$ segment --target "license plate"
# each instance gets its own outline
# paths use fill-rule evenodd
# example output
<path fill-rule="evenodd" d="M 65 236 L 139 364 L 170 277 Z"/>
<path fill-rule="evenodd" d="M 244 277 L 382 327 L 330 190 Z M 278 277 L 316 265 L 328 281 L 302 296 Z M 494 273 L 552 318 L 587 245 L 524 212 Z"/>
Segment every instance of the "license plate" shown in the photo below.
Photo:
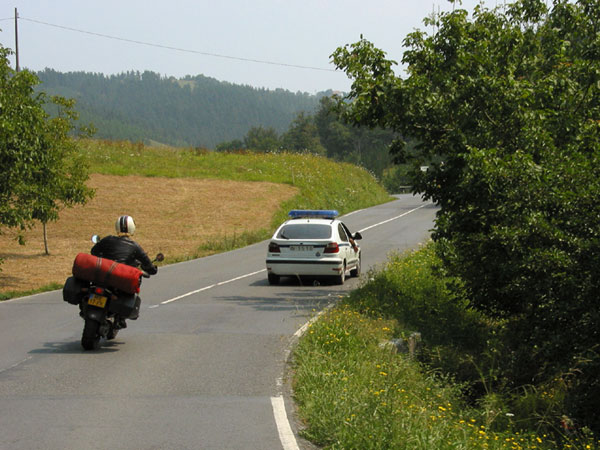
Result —
<path fill-rule="evenodd" d="M 104 308 L 106 304 L 107 298 L 107 297 L 102 296 L 94 294 L 88 300 L 88 304 L 94 306 L 101 308 Z"/>
<path fill-rule="evenodd" d="M 298 245 L 294 246 L 290 246 L 290 250 L 293 251 L 311 251 L 313 250 L 313 246 L 311 245 Z"/>

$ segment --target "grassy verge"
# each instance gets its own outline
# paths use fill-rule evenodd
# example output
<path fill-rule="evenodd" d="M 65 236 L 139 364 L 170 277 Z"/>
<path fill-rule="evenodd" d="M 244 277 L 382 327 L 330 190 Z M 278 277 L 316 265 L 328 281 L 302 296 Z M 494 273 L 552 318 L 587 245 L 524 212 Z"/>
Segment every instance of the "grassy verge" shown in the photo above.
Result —
<path fill-rule="evenodd" d="M 300 416 L 305 423 L 304 436 L 320 446 L 335 449 L 550 449 L 558 448 L 598 449 L 600 444 L 583 431 L 569 433 L 557 427 L 544 427 L 524 417 L 525 412 L 511 409 L 516 405 L 499 400 L 501 396 L 491 390 L 477 401 L 467 394 L 474 385 L 446 376 L 447 369 L 431 364 L 437 361 L 455 360 L 454 371 L 477 372 L 476 366 L 485 367 L 485 361 L 478 361 L 475 355 L 484 355 L 486 343 L 494 328 L 486 319 L 468 308 L 468 304 L 452 296 L 446 287 L 448 282 L 437 270 L 431 246 L 409 256 L 392 258 L 385 270 L 369 274 L 370 280 L 310 327 L 295 349 L 294 390 Z M 424 346 L 417 359 L 379 345 L 390 338 L 403 339 L 414 331 L 422 332 Z M 482 384 L 492 385 L 488 375 L 481 372 Z M 539 399 L 549 396 L 547 392 L 539 392 Z M 470 361 L 471 368 L 463 367 L 463 361 Z"/>
<path fill-rule="evenodd" d="M 8 300 L 13 298 L 32 295 L 36 294 L 55 290 L 63 288 L 63 284 L 55 283 L 51 283 L 40 287 L 41 288 L 25 291 L 14 291 L 4 292 L 0 293 L 0 301 Z"/>

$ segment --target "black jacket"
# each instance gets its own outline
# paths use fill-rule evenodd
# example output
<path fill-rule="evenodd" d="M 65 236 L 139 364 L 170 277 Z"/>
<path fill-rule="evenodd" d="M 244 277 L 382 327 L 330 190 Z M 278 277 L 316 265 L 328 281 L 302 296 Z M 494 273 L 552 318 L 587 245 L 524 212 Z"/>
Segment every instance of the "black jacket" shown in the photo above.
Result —
<path fill-rule="evenodd" d="M 120 237 L 111 235 L 104 238 L 92 247 L 91 252 L 92 255 L 109 259 L 135 267 L 141 266 L 143 270 L 152 275 L 157 273 L 157 268 L 149 258 L 141 246 L 127 236 Z"/>

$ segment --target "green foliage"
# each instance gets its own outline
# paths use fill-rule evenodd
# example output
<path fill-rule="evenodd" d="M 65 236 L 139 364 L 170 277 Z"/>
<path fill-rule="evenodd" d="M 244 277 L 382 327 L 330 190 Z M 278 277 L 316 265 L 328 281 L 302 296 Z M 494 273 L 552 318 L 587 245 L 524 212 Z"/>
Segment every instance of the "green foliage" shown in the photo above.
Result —
<path fill-rule="evenodd" d="M 412 186 L 411 184 L 412 180 L 409 175 L 410 166 L 404 165 L 393 166 L 384 171 L 382 179 L 382 183 L 388 192 L 399 193 L 408 192 L 412 191 Z"/>
<path fill-rule="evenodd" d="M 37 73 L 43 84 L 43 91 L 78 99 L 77 109 L 83 122 L 93 122 L 97 130 L 97 136 L 104 139 L 123 139 L 146 142 L 155 141 L 170 145 L 214 148 L 218 143 L 242 138 L 252 127 L 260 125 L 266 128 L 272 128 L 278 133 L 284 132 L 297 114 L 302 111 L 311 112 L 317 107 L 320 94 L 294 93 L 280 89 L 274 90 L 260 89 L 223 82 L 200 75 L 181 78 L 164 77 L 152 72 L 130 72 L 108 76 L 100 74 L 79 72 L 62 73 L 49 69 Z"/>
<path fill-rule="evenodd" d="M 305 437 L 327 448 L 433 448 L 437 449 L 478 448 L 513 449 L 600 448 L 600 442 L 586 429 L 575 426 L 564 414 L 570 407 L 566 393 L 572 380 L 570 376 L 512 390 L 499 370 L 503 363 L 502 344 L 509 336 L 498 334 L 504 325 L 471 308 L 466 300 L 456 295 L 461 289 L 460 282 L 443 272 L 433 244 L 419 251 L 401 256 L 393 255 L 384 268 L 368 274 L 369 280 L 332 310 L 328 311 L 309 327 L 295 351 L 294 390 L 301 417 L 306 421 Z M 404 340 L 415 330 L 422 332 L 423 348 L 417 353 L 418 361 L 407 354 L 390 352 L 390 345 L 380 345 L 390 339 Z"/>
<path fill-rule="evenodd" d="M 361 312 L 366 313 L 371 310 L 397 321 L 402 329 L 427 330 L 427 341 L 432 345 L 441 345 L 450 341 L 456 343 L 460 342 L 460 347 L 480 348 L 486 338 L 481 329 L 481 315 L 471 308 L 469 302 L 461 293 L 460 280 L 447 277 L 435 256 L 435 246 L 429 245 L 409 256 L 398 254 L 391 255 L 385 270 L 371 273 L 368 285 L 352 292 L 348 300 Z"/>
<path fill-rule="evenodd" d="M 84 185 L 88 174 L 81 159 L 74 156 L 75 148 L 69 134 L 74 128 L 73 123 L 77 116 L 73 109 L 74 101 L 58 97 L 47 98 L 44 93 L 34 94 L 34 86 L 40 82 L 36 76 L 27 71 L 16 73 L 10 68 L 8 58 L 10 51 L 0 46 L 0 225 L 24 229 L 36 219 L 44 223 L 58 219 L 58 211 L 62 208 L 85 203 L 94 193 Z M 44 107 L 57 110 L 55 116 L 51 117 L 45 112 Z"/>
<path fill-rule="evenodd" d="M 187 77 L 180 79 L 162 77 L 152 72 L 131 72 L 110 76 L 88 73 L 62 73 L 48 69 L 37 73 L 43 83 L 39 88 L 49 93 L 77 98 L 77 110 L 83 122 L 93 123 L 98 137 L 106 139 L 124 139 L 149 143 L 161 143 L 170 145 L 214 148 L 219 151 L 249 150 L 262 152 L 269 151 L 311 152 L 365 167 L 380 178 L 391 162 L 388 147 L 393 138 L 392 133 L 386 131 L 357 128 L 344 124 L 338 114 L 331 109 L 334 103 L 327 93 L 312 95 L 278 90 L 272 91 L 223 83 L 203 76 Z"/>
<path fill-rule="evenodd" d="M 244 139 L 244 148 L 257 152 L 271 152 L 278 151 L 281 145 L 279 137 L 277 133 L 272 127 L 264 128 L 261 126 L 253 127 L 249 130 Z"/>
<path fill-rule="evenodd" d="M 309 152 L 315 154 L 324 155 L 326 152 L 320 141 L 317 129 L 315 125 L 313 117 L 300 113 L 292 122 L 288 130 L 282 136 L 282 147 L 288 151 L 297 152 Z"/>
<path fill-rule="evenodd" d="M 345 116 L 356 123 L 385 127 L 417 140 L 420 152 L 441 158 L 425 172 L 413 171 L 415 189 L 440 205 L 434 237 L 447 270 L 462 279 L 473 306 L 505 322 L 503 332 L 506 336 L 502 372 L 517 386 L 566 374 L 573 374 L 567 400 L 579 399 L 572 412 L 592 410 L 594 404 L 588 403 L 598 392 L 597 385 L 588 383 L 597 360 L 597 349 L 600 344 L 600 307 L 597 300 L 600 260 L 600 164 L 600 42 L 596 36 L 600 18 L 600 4 L 597 0 L 555 1 L 550 11 L 541 0 L 525 0 L 491 11 L 477 6 L 471 19 L 463 9 L 431 17 L 425 23 L 434 27 L 432 36 L 418 30 L 406 37 L 403 61 L 408 67 L 408 79 L 398 79 L 384 53 L 365 40 L 337 50 L 333 60 L 354 79 Z M 597 414 L 576 416 L 580 421 L 600 430 Z M 400 142 L 395 149 L 401 157 L 405 149 Z M 592 363 L 580 366 L 575 362 L 590 359 Z"/>
<path fill-rule="evenodd" d="M 394 133 L 380 129 L 371 129 L 363 127 L 356 127 L 345 122 L 343 116 L 338 110 L 337 105 L 332 97 L 323 97 L 320 102 L 320 107 L 314 117 L 314 121 L 318 131 L 318 137 L 326 151 L 327 156 L 336 160 L 348 162 L 362 166 L 373 172 L 377 177 L 381 178 L 385 169 L 391 165 L 392 161 L 389 150 L 394 138 Z"/>
<path fill-rule="evenodd" d="M 235 140 L 223 142 L 217 145 L 215 148 L 216 151 L 235 151 L 244 150 L 245 146 L 244 142 L 238 139 L 233 139 Z"/>

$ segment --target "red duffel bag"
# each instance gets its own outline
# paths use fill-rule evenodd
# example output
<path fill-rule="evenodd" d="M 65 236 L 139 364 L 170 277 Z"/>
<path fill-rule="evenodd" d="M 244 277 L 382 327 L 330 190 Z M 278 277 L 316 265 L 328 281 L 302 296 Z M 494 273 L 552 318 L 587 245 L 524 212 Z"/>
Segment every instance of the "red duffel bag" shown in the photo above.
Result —
<path fill-rule="evenodd" d="M 101 258 L 85 253 L 79 253 L 75 259 L 72 272 L 74 277 L 82 279 L 105 286 L 113 287 L 129 294 L 139 293 L 142 275 L 142 271 L 134 267 L 116 262 L 106 258 Z"/>

